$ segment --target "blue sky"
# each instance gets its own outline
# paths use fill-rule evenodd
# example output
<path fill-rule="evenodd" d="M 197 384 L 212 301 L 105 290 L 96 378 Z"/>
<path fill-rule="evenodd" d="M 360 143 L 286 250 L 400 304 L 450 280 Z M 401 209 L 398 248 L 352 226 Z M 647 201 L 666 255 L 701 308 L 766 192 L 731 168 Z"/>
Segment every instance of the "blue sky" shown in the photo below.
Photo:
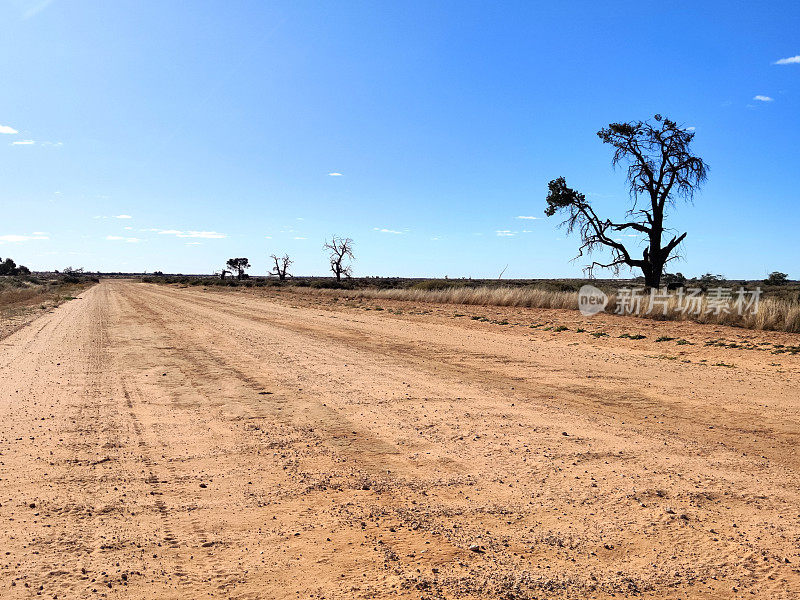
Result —
<path fill-rule="evenodd" d="M 648 118 L 658 112 L 696 129 L 694 149 L 711 167 L 709 182 L 691 205 L 680 204 L 669 223 L 689 233 L 683 249 L 686 259 L 671 268 L 693 276 L 707 271 L 751 279 L 777 269 L 800 279 L 798 236 L 800 105 L 800 4 L 791 1 L 763 3 L 710 2 L 214 2 L 7 0 L 2 3 L 0 123 L 0 253 L 36 269 L 77 266 L 106 271 L 212 272 L 233 256 L 249 256 L 255 274 L 267 272 L 269 253 L 290 253 L 297 274 L 324 274 L 327 268 L 323 240 L 335 232 L 356 241 L 355 275 L 496 277 L 507 263 L 506 277 L 580 276 L 583 262 L 572 263 L 578 244 L 543 215 L 548 181 L 558 176 L 588 195 L 602 215 L 620 218 L 628 202 L 623 173 L 610 167 L 610 151 L 594 133 L 609 122 Z"/>

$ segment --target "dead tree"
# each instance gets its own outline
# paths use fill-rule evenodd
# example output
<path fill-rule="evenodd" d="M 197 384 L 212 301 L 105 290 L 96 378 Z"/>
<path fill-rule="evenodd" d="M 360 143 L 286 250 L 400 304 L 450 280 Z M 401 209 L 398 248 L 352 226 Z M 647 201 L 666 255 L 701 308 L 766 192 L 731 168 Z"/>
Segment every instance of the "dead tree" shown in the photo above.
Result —
<path fill-rule="evenodd" d="M 567 217 L 561 224 L 570 233 L 576 228 L 582 241 L 577 258 L 600 248 L 610 249 L 611 260 L 605 263 L 594 261 L 585 268 L 590 277 L 595 267 L 610 268 L 617 274 L 622 266 L 641 269 L 648 287 L 659 288 L 665 264 L 676 258 L 675 250 L 688 234 L 676 234 L 668 240 L 662 239 L 667 229 L 664 223 L 667 207 L 674 207 L 676 197 L 682 197 L 689 202 L 707 177 L 708 167 L 701 158 L 692 155 L 689 146 L 695 134 L 692 129 L 683 127 L 660 115 L 655 115 L 655 123 L 640 121 L 625 123 L 613 123 L 598 132 L 599 139 L 615 148 L 612 165 L 627 165 L 627 177 L 632 204 L 623 222 L 613 222 L 598 216 L 584 195 L 568 187 L 563 176 L 553 180 L 548 185 L 546 216 L 550 216 L 563 211 Z M 645 246 L 641 258 L 637 258 L 621 241 L 621 235 L 635 232 L 644 236 Z"/>
<path fill-rule="evenodd" d="M 270 275 L 277 276 L 280 281 L 284 281 L 287 277 L 292 277 L 292 275 L 288 273 L 288 268 L 293 262 L 287 254 L 284 254 L 281 258 L 273 254 L 271 257 L 273 260 L 275 265 L 270 272 Z"/>
<path fill-rule="evenodd" d="M 345 264 L 345 259 L 355 260 L 353 252 L 353 240 L 350 238 L 343 238 L 333 235 L 331 241 L 324 244 L 324 249 L 330 250 L 329 260 L 330 262 L 330 268 L 336 277 L 337 281 L 340 281 L 343 275 L 349 279 L 352 275 L 352 264 Z"/>

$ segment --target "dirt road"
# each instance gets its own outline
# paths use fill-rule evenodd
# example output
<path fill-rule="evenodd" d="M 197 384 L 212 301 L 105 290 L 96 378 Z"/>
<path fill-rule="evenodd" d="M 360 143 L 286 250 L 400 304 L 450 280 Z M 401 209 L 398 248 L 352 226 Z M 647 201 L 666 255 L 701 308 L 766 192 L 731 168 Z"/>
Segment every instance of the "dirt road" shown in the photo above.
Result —
<path fill-rule="evenodd" d="M 0 342 L 0 597 L 5 598 L 500 598 L 800 598 L 800 356 L 781 352 L 799 337 L 608 317 L 583 320 L 577 313 L 346 301 L 326 296 L 224 292 L 107 280 Z M 645 339 L 619 339 L 625 333 L 647 335 Z"/>

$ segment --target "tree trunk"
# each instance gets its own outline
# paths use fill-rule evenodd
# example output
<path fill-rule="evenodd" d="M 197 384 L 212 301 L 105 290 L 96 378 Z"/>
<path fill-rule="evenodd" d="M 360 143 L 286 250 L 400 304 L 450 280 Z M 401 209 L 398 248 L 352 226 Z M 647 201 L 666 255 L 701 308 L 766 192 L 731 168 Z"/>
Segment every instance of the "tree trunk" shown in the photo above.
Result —
<path fill-rule="evenodd" d="M 650 263 L 643 271 L 645 279 L 645 285 L 650 288 L 655 289 L 659 289 L 663 270 L 663 265 Z"/>

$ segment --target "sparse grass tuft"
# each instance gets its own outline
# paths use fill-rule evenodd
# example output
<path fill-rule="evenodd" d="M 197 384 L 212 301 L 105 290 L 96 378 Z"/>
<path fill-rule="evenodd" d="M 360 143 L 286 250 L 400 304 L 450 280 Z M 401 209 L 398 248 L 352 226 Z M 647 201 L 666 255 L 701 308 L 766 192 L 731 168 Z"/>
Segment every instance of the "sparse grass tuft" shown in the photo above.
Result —
<path fill-rule="evenodd" d="M 647 337 L 645 335 L 639 334 L 631 334 L 625 333 L 617 337 L 621 338 L 625 338 L 627 339 L 636 340 L 644 339 Z"/>

